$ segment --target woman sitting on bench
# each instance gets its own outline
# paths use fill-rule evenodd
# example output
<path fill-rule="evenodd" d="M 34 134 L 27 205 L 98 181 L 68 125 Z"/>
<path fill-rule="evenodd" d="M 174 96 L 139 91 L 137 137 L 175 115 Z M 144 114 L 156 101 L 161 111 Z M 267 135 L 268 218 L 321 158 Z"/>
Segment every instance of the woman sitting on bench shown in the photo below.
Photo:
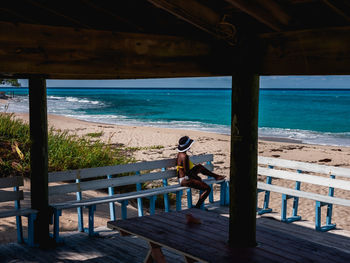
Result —
<path fill-rule="evenodd" d="M 177 173 L 180 185 L 196 189 L 203 191 L 197 203 L 193 208 L 199 208 L 203 203 L 210 193 L 211 189 L 209 185 L 202 181 L 201 177 L 198 176 L 199 173 L 209 176 L 213 177 L 217 180 L 221 180 L 225 178 L 224 176 L 218 175 L 212 172 L 207 169 L 201 164 L 195 165 L 189 160 L 189 157 L 186 152 L 190 149 L 194 141 L 187 136 L 185 136 L 180 138 L 178 146 L 177 165 Z"/>

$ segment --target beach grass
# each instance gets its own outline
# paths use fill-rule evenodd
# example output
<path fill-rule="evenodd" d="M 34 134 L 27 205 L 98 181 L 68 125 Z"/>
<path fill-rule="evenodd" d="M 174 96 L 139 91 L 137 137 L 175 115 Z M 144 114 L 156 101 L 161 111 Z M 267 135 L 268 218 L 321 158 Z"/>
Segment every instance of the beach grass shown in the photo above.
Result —
<path fill-rule="evenodd" d="M 165 147 L 161 145 L 151 145 L 153 146 L 137 147 L 127 147 L 126 149 L 132 152 L 143 150 L 153 150 L 162 149 Z"/>
<path fill-rule="evenodd" d="M 49 171 L 58 171 L 85 168 L 97 167 L 127 163 L 135 161 L 128 151 L 122 147 L 103 143 L 98 140 L 92 141 L 89 135 L 82 137 L 70 134 L 66 131 L 62 131 L 50 129 L 48 133 L 48 145 Z M 15 175 L 29 176 L 30 166 L 30 136 L 29 125 L 18 119 L 14 118 L 14 115 L 1 113 L 0 118 L 0 177 Z"/>
<path fill-rule="evenodd" d="M 89 133 L 85 135 L 92 138 L 98 138 L 102 136 L 103 134 L 103 132 L 95 132 L 93 133 Z"/>

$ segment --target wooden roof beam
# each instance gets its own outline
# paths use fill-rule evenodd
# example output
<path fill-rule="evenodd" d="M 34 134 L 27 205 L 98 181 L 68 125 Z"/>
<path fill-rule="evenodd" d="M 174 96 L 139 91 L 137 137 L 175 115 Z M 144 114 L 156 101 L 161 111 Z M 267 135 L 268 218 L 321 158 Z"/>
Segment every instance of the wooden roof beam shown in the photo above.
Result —
<path fill-rule="evenodd" d="M 76 29 L 68 27 L 62 27 L 22 24 L 16 24 L 4 22 L 0 22 L 0 72 L 0 76 L 4 77 L 8 76 L 28 78 L 32 75 L 41 75 L 46 78 L 67 79 L 103 79 L 136 78 L 216 76 L 229 75 L 232 69 L 222 63 L 225 57 L 224 49 L 222 45 L 218 47 L 213 46 L 208 43 L 176 36 L 154 35 L 135 33 L 124 33 L 84 29 Z"/>
<path fill-rule="evenodd" d="M 236 30 L 235 26 L 225 21 L 225 16 L 222 16 L 211 9 L 205 6 L 194 0 L 175 0 L 171 1 L 163 0 L 147 0 L 155 6 L 164 10 L 172 14 L 178 18 L 185 21 L 202 30 L 220 39 L 224 39 L 228 43 L 231 45 L 234 45 L 236 41 L 235 36 L 236 34 Z"/>
<path fill-rule="evenodd" d="M 284 27 L 288 26 L 289 22 L 291 18 L 277 3 L 272 0 L 253 0 L 249 1 L 245 0 L 225 0 L 230 4 L 246 13 L 267 26 L 277 32 L 282 31 Z"/>
<path fill-rule="evenodd" d="M 262 75 L 350 75 L 350 26 L 346 27 L 337 27 L 284 32 L 264 34 L 260 35 L 261 42 L 263 56 L 261 68 L 259 72 Z"/>

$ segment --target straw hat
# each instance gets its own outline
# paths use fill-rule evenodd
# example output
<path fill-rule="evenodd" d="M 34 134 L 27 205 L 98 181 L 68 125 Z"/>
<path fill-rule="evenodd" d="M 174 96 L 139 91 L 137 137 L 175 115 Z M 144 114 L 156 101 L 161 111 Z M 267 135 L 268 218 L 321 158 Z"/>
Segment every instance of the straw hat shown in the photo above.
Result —
<path fill-rule="evenodd" d="M 184 136 L 179 139 L 178 152 L 184 152 L 188 150 L 190 148 L 194 142 L 194 140 L 190 139 L 188 136 Z"/>

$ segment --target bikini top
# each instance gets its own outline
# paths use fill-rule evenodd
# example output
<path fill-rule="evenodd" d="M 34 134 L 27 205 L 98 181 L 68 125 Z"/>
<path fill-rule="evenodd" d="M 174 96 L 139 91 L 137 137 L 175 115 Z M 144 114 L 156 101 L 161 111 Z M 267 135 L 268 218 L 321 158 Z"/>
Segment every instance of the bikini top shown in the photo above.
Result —
<path fill-rule="evenodd" d="M 190 160 L 189 161 L 189 169 L 191 170 L 194 166 L 193 162 Z M 185 167 L 181 166 L 176 166 L 177 170 L 178 173 L 179 171 L 179 169 L 182 168 L 182 169 Z"/>

